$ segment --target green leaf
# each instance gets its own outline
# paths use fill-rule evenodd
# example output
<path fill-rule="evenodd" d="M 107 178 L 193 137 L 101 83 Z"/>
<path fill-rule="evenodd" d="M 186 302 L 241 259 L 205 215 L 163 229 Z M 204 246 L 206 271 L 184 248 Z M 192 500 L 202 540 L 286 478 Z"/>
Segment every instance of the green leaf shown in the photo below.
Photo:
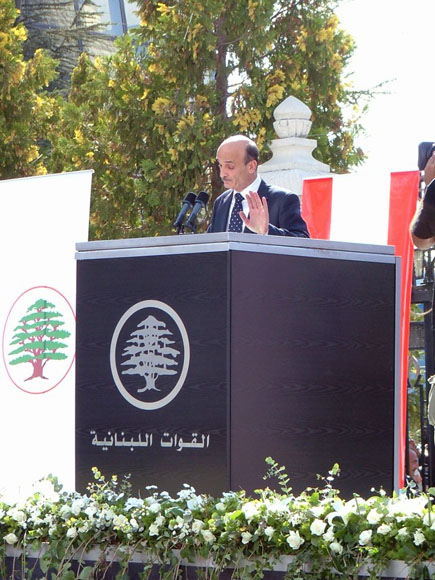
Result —
<path fill-rule="evenodd" d="M 71 336 L 71 334 L 69 331 L 63 330 L 56 330 L 52 331 L 48 331 L 46 332 L 46 336 L 50 338 L 67 338 Z"/>
<path fill-rule="evenodd" d="M 25 316 L 20 319 L 20 322 L 38 321 L 42 321 L 44 322 L 49 321 L 54 318 L 60 316 L 62 316 L 62 314 L 58 312 L 52 312 L 43 311 L 39 312 L 35 312 L 31 314 Z M 53 322 L 50 323 L 53 324 Z"/>
<path fill-rule="evenodd" d="M 56 577 L 60 580 L 75 580 L 76 577 L 73 571 L 71 570 L 64 570 L 61 574 Z"/>
<path fill-rule="evenodd" d="M 49 308 L 53 308 L 56 306 L 55 305 L 43 299 L 38 299 L 34 304 L 30 306 L 27 310 L 28 311 L 39 309 Z"/>
<path fill-rule="evenodd" d="M 35 358 L 29 355 L 25 355 L 23 356 L 18 358 L 8 362 L 10 365 L 14 365 L 24 363 L 26 363 L 31 361 Z"/>
<path fill-rule="evenodd" d="M 38 359 L 63 360 L 68 358 L 68 356 L 63 353 L 56 352 L 56 353 L 47 352 L 36 356 L 35 358 Z"/>
<path fill-rule="evenodd" d="M 80 573 L 78 577 L 78 580 L 91 580 L 94 576 L 94 574 L 95 570 L 93 566 L 86 566 Z"/>
<path fill-rule="evenodd" d="M 33 358 L 44 358 L 43 354 L 47 351 L 51 351 L 63 348 L 67 348 L 68 345 L 64 343 L 53 341 L 30 341 L 11 352 L 10 351 L 9 355 L 19 354 L 21 352 L 30 352 L 35 353 Z M 41 350 L 44 351 L 43 353 L 36 355 L 36 352 Z"/>

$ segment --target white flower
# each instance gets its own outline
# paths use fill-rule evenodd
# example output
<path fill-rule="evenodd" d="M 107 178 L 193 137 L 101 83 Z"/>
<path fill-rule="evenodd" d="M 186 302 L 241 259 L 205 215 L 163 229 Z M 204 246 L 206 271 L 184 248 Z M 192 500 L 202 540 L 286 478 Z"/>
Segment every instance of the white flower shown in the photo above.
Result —
<path fill-rule="evenodd" d="M 319 519 L 315 519 L 311 524 L 310 529 L 311 533 L 315 535 L 320 536 L 324 533 L 326 526 L 326 522 L 323 522 L 325 521 Z"/>
<path fill-rule="evenodd" d="M 117 515 L 113 518 L 113 524 L 114 528 L 121 528 L 125 527 L 128 523 L 128 521 L 125 515 L 121 514 Z"/>
<path fill-rule="evenodd" d="M 370 542 L 372 535 L 372 530 L 364 530 L 366 531 L 361 532 L 359 538 L 359 544 L 363 546 L 366 545 Z"/>
<path fill-rule="evenodd" d="M 382 524 L 378 527 L 377 532 L 377 533 L 383 535 L 387 535 L 391 530 L 391 526 L 387 524 Z"/>
<path fill-rule="evenodd" d="M 357 513 L 358 509 L 358 502 L 354 499 L 350 500 L 344 504 L 341 499 L 336 499 L 332 505 L 335 511 L 328 514 L 326 518 L 329 524 L 331 524 L 332 520 L 337 517 L 341 518 L 345 524 L 347 524 L 351 514 Z"/>
<path fill-rule="evenodd" d="M 193 510 L 199 508 L 203 503 L 203 499 L 201 496 L 197 496 L 193 495 L 186 503 L 186 504 L 189 510 Z"/>
<path fill-rule="evenodd" d="M 268 499 L 268 500 L 265 501 L 265 505 L 267 512 L 268 512 L 273 515 L 273 514 L 277 514 L 278 515 L 284 513 L 288 511 L 288 506 L 284 502 L 280 500 L 274 499 L 272 501 Z"/>
<path fill-rule="evenodd" d="M 328 528 L 327 532 L 322 535 L 323 539 L 327 542 L 331 542 L 335 539 L 334 534 L 334 529 L 332 525 L 330 528 Z"/>
<path fill-rule="evenodd" d="M 294 512 L 290 514 L 289 518 L 292 525 L 296 526 L 302 522 L 303 521 L 303 517 L 301 513 L 297 512 Z"/>
<path fill-rule="evenodd" d="M 70 515 L 71 511 L 71 507 L 67 504 L 66 504 L 62 506 L 59 511 L 59 515 L 63 518 L 67 520 Z"/>
<path fill-rule="evenodd" d="M 432 511 L 428 512 L 426 512 L 423 518 L 423 524 L 433 530 L 435 530 L 435 513 Z"/>
<path fill-rule="evenodd" d="M 71 511 L 75 516 L 79 515 L 84 505 L 83 499 L 78 499 L 74 500 L 71 506 Z"/>
<path fill-rule="evenodd" d="M 381 514 L 375 509 L 373 509 L 368 513 L 367 518 L 368 523 L 375 525 L 376 524 L 382 519 L 382 514 Z"/>
<path fill-rule="evenodd" d="M 152 513 L 157 513 L 161 511 L 161 504 L 157 502 L 153 503 L 149 506 L 149 511 Z"/>
<path fill-rule="evenodd" d="M 66 535 L 67 538 L 74 539 L 77 535 L 78 534 L 77 529 L 76 527 L 72 527 L 68 529 Z"/>
<path fill-rule="evenodd" d="M 110 509 L 103 509 L 100 514 L 102 519 L 108 522 L 110 522 L 114 520 L 116 514 Z"/>
<path fill-rule="evenodd" d="M 150 525 L 149 530 L 149 535 L 152 536 L 157 536 L 159 533 L 159 526 L 154 523 Z"/>
<path fill-rule="evenodd" d="M 216 505 L 216 509 L 219 511 L 225 511 L 226 508 L 224 503 L 222 502 L 218 502 Z"/>
<path fill-rule="evenodd" d="M 258 513 L 259 506 L 257 502 L 252 501 L 245 503 L 242 507 L 242 511 L 247 521 L 250 522 Z"/>
<path fill-rule="evenodd" d="M 181 526 L 178 532 L 179 537 L 182 538 L 183 538 L 190 533 L 190 529 L 188 524 L 186 523 L 182 526 Z"/>
<path fill-rule="evenodd" d="M 26 519 L 26 515 L 23 511 L 16 508 L 12 508 L 8 511 L 8 515 L 13 519 L 19 523 L 23 523 Z"/>
<path fill-rule="evenodd" d="M 398 534 L 399 537 L 405 537 L 409 536 L 409 533 L 407 528 L 405 527 L 403 527 L 399 529 Z"/>
<path fill-rule="evenodd" d="M 93 506 L 88 506 L 84 511 L 84 512 L 90 520 L 91 519 L 92 519 L 97 512 L 97 508 L 96 507 L 92 505 Z"/>
<path fill-rule="evenodd" d="M 165 517 L 161 514 L 160 514 L 156 517 L 155 522 L 155 524 L 160 527 L 160 526 L 164 524 L 165 520 Z"/>
<path fill-rule="evenodd" d="M 144 501 L 142 499 L 138 498 L 137 498 L 132 497 L 128 498 L 125 505 L 125 509 L 128 511 L 133 508 L 138 508 L 143 506 L 144 505 Z"/>
<path fill-rule="evenodd" d="M 297 530 L 296 532 L 292 530 L 287 538 L 287 542 L 291 548 L 296 550 L 304 543 L 304 539 L 300 536 L 299 532 Z"/>
<path fill-rule="evenodd" d="M 111 509 L 103 508 L 100 512 L 96 512 L 98 513 L 97 521 L 96 522 L 96 526 L 100 528 L 105 527 L 112 521 L 115 516 L 115 514 Z"/>
<path fill-rule="evenodd" d="M 269 526 L 265 528 L 264 533 L 267 537 L 267 538 L 271 539 L 272 538 L 275 531 L 275 529 L 273 527 Z"/>
<path fill-rule="evenodd" d="M 131 518 L 129 522 L 129 524 L 132 530 L 135 531 L 139 529 L 139 525 L 136 519 L 135 518 Z"/>
<path fill-rule="evenodd" d="M 9 544 L 11 545 L 14 544 L 18 542 L 18 540 L 17 536 L 13 533 L 10 533 L 5 536 L 4 535 L 4 540 Z"/>
<path fill-rule="evenodd" d="M 198 534 L 201 529 L 203 525 L 203 522 L 200 520 L 195 519 L 192 524 L 192 532 Z"/>
<path fill-rule="evenodd" d="M 176 527 L 182 528 L 184 525 L 184 520 L 181 516 L 177 516 L 176 518 L 176 522 L 177 526 Z"/>
<path fill-rule="evenodd" d="M 177 494 L 180 498 L 181 499 L 186 499 L 190 497 L 192 493 L 192 489 L 188 488 L 189 489 L 184 489 L 179 491 Z"/>
<path fill-rule="evenodd" d="M 330 551 L 337 554 L 341 554 L 343 551 L 343 547 L 339 542 L 335 541 L 329 545 Z"/>
<path fill-rule="evenodd" d="M 243 544 L 248 544 L 252 537 L 252 534 L 248 532 L 243 532 L 241 535 L 241 540 Z"/>
<path fill-rule="evenodd" d="M 413 516 L 414 514 L 423 515 L 423 511 L 426 505 L 427 500 L 424 495 L 414 498 L 407 498 L 405 494 L 404 496 L 400 497 L 395 500 L 391 500 L 389 504 L 388 509 L 390 515 L 402 514 L 405 516 Z M 400 521 L 404 519 L 398 517 L 397 520 Z"/>
<path fill-rule="evenodd" d="M 321 505 L 317 506 L 315 506 L 311 508 L 311 511 L 313 515 L 317 518 L 321 516 L 324 510 L 324 507 Z"/>
<path fill-rule="evenodd" d="M 418 529 L 419 530 L 416 530 L 413 536 L 414 540 L 414 544 L 417 546 L 421 545 L 424 541 L 425 543 L 425 537 L 422 531 Z"/>
<path fill-rule="evenodd" d="M 201 533 L 204 539 L 207 543 L 213 543 L 216 539 L 216 538 L 213 533 L 209 530 L 202 530 Z"/>

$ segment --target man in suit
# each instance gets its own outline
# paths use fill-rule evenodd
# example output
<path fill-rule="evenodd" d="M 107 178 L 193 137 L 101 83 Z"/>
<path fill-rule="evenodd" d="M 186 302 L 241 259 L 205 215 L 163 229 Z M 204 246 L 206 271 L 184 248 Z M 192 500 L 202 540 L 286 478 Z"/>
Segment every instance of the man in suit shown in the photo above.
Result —
<path fill-rule="evenodd" d="M 423 198 L 419 203 L 415 214 L 410 225 L 410 230 L 412 241 L 416 247 L 423 250 L 431 248 L 435 245 L 435 144 L 434 142 L 430 155 L 424 168 L 424 180 L 426 187 Z"/>
<path fill-rule="evenodd" d="M 214 204 L 211 221 L 207 232 L 240 231 L 251 233 L 299 237 L 309 238 L 309 233 L 305 222 L 301 217 L 299 199 L 297 195 L 273 186 L 268 185 L 257 173 L 258 159 L 258 148 L 252 140 L 242 135 L 237 135 L 224 140 L 217 150 L 217 157 L 221 178 L 227 190 L 217 198 Z"/>

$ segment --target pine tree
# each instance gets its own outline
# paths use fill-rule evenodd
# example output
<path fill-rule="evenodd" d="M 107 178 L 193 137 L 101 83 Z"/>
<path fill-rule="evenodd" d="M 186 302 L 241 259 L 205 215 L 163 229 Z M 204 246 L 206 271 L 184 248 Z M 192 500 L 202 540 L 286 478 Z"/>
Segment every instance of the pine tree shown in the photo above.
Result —
<path fill-rule="evenodd" d="M 136 330 L 131 333 L 131 338 L 127 340 L 128 345 L 124 348 L 123 355 L 129 359 L 120 364 L 131 367 L 126 370 L 122 371 L 123 374 L 138 375 L 142 376 L 146 382 L 144 387 L 137 389 L 138 393 L 148 390 L 160 390 L 156 385 L 157 379 L 163 375 L 175 375 L 177 371 L 168 367 L 175 366 L 178 364 L 175 359 L 180 352 L 168 345 L 175 343 L 167 337 L 172 334 L 166 327 L 165 323 L 156 319 L 154 316 L 148 316 L 144 321 L 140 322 Z"/>
<path fill-rule="evenodd" d="M 48 361 L 67 359 L 67 355 L 60 351 L 68 346 L 62 341 L 70 336 L 70 332 L 61 328 L 64 324 L 61 313 L 54 310 L 55 305 L 40 298 L 27 309 L 27 314 L 21 318 L 10 343 L 14 348 L 8 356 L 17 356 L 8 363 L 12 365 L 25 364 L 31 365 L 32 373 L 25 381 L 37 378 L 47 379 L 44 373 Z"/>

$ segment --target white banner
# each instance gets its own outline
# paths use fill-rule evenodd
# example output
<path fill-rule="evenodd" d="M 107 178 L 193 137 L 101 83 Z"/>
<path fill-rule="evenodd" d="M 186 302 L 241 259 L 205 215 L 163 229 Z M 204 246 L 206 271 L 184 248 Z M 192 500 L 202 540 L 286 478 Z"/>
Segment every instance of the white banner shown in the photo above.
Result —
<path fill-rule="evenodd" d="M 0 222 L 2 283 L 0 287 L 0 326 L 2 334 L 2 360 L 0 364 L 0 399 L 2 414 L 0 429 L 2 476 L 0 480 L 0 494 L 12 500 L 29 493 L 33 483 L 51 473 L 68 489 L 74 489 L 75 357 L 75 295 L 76 281 L 75 242 L 87 241 L 92 171 L 80 171 L 59 174 L 0 181 Z"/>

